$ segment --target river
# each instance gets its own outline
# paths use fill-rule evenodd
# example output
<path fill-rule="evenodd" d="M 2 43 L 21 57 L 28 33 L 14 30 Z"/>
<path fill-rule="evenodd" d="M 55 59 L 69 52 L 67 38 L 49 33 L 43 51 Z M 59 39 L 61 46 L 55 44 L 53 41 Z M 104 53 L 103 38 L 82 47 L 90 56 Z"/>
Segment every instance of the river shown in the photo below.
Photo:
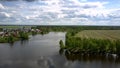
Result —
<path fill-rule="evenodd" d="M 30 39 L 25 41 L 17 41 L 13 44 L 5 43 L 0 43 L 0 68 L 120 68 L 120 60 L 118 57 L 117 59 L 112 57 L 113 58 L 99 57 L 97 56 L 89 57 L 77 55 L 61 55 L 60 49 L 59 46 L 59 41 L 61 40 L 65 41 L 65 32 L 51 32 L 49 33 L 44 35 L 40 35 L 30 36 Z"/>

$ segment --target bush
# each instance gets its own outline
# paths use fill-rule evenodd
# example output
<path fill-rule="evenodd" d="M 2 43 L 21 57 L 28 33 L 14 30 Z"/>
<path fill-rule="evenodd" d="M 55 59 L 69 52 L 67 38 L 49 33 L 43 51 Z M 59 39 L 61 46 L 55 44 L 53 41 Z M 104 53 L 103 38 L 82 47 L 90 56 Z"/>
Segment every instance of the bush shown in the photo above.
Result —
<path fill-rule="evenodd" d="M 20 37 L 22 40 L 27 40 L 29 38 L 28 34 L 22 31 L 20 33 L 19 31 Z"/>

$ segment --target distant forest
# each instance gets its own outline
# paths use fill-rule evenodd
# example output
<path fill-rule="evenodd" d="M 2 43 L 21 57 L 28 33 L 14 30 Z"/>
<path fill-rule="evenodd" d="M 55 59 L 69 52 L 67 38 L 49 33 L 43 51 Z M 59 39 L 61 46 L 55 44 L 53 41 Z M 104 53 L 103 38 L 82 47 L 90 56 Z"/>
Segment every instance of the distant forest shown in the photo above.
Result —
<path fill-rule="evenodd" d="M 71 30 L 69 31 L 74 30 L 120 30 L 120 26 L 37 26 L 35 27 L 42 30 L 53 31 L 68 31 Z"/>
<path fill-rule="evenodd" d="M 43 25 L 39 26 L 33 25 L 28 26 L 30 25 L 25 25 L 25 27 L 30 27 L 34 29 L 35 28 L 40 29 L 44 31 L 49 31 L 47 32 L 52 31 L 65 31 L 78 30 L 120 30 L 120 26 L 60 26 L 58 25 L 56 26 L 52 25 L 54 26 L 48 25 Z M 10 25 L 4 25 L 4 29 L 5 28 L 11 27 L 13 30 L 15 26 L 16 29 L 16 26 L 20 27 L 24 27 L 24 25 L 12 25 L 14 26 Z M 0 26 L 0 31 L 4 30 L 3 29 L 3 27 L 1 24 Z"/>

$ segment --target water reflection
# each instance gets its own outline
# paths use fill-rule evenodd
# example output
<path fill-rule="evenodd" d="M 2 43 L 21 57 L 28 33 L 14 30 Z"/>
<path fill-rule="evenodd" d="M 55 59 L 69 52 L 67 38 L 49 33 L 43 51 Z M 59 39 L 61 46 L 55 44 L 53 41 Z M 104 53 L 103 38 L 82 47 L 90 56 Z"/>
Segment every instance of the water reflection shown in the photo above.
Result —
<path fill-rule="evenodd" d="M 40 56 L 40 58 L 37 62 L 40 67 L 41 68 L 55 68 L 53 61 L 51 58 L 43 57 L 45 56 Z"/>
<path fill-rule="evenodd" d="M 26 40 L 21 40 L 20 42 L 22 46 L 23 46 L 30 41 Z"/>
<path fill-rule="evenodd" d="M 94 61 L 99 62 L 103 62 L 116 63 L 120 63 L 120 57 L 116 56 L 116 57 L 112 55 L 107 56 L 105 55 L 90 55 L 78 54 L 80 53 L 76 54 L 70 53 L 67 51 L 62 50 L 64 49 L 60 49 L 59 52 L 60 55 L 66 55 L 64 56 L 68 59 L 67 60 L 71 61 L 75 61 L 86 62 L 93 62 Z"/>
<path fill-rule="evenodd" d="M 17 44 L 17 46 L 19 41 L 20 44 L 18 45 L 23 46 L 25 46 L 26 43 L 27 45 L 29 41 L 27 40 L 22 40 L 12 43 L 8 43 L 8 47 L 9 45 L 11 49 L 12 48 Z"/>
<path fill-rule="evenodd" d="M 9 45 L 12 49 L 14 45 L 14 43 L 9 43 Z"/>
<path fill-rule="evenodd" d="M 59 52 L 60 56 L 61 55 L 64 53 L 64 49 L 60 49 Z"/>

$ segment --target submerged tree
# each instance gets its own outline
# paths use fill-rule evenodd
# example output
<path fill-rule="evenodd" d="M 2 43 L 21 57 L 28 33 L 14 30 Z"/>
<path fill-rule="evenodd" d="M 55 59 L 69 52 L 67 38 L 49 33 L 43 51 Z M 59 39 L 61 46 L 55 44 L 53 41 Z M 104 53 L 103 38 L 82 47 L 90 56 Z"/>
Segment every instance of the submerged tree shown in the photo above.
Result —
<path fill-rule="evenodd" d="M 60 47 L 62 49 L 66 48 L 65 47 L 64 44 L 62 40 L 59 41 Z"/>

